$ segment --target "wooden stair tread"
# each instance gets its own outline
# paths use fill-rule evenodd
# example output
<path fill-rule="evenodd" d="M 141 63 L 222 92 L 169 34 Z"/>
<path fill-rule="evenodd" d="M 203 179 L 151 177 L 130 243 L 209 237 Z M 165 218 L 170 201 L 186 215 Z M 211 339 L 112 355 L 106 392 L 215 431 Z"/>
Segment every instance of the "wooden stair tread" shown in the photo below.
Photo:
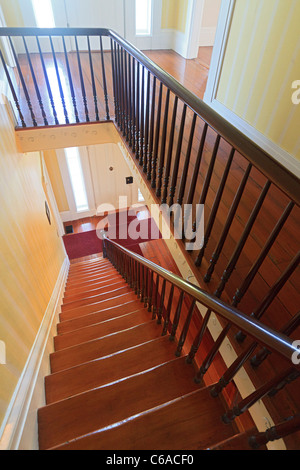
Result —
<path fill-rule="evenodd" d="M 140 413 L 190 392 L 199 388 L 193 381 L 195 370 L 193 366 L 185 364 L 185 356 L 174 360 L 150 370 L 111 385 L 95 389 L 60 402 L 49 405 L 39 410 L 40 448 L 45 449 L 55 446 L 122 420 L 130 416 Z"/>
<path fill-rule="evenodd" d="M 50 354 L 51 371 L 56 372 L 90 361 L 103 357 L 142 343 L 160 336 L 161 334 L 161 326 L 157 325 L 156 320 L 151 320 L 146 323 L 132 327 L 126 330 L 115 333 L 90 341 L 73 346 Z"/>
<path fill-rule="evenodd" d="M 111 265 L 109 261 L 107 260 L 102 260 L 100 261 L 96 261 L 93 263 L 78 265 L 80 264 L 72 265 L 70 266 L 69 273 L 72 274 L 99 267 L 111 267 Z"/>
<path fill-rule="evenodd" d="M 155 339 L 97 360 L 88 362 L 45 377 L 46 403 L 48 404 L 97 387 L 110 383 L 151 368 L 174 359 L 175 349 L 175 344 L 171 343 L 168 337 L 164 336 Z"/>
<path fill-rule="evenodd" d="M 57 330 L 58 334 L 62 334 L 66 333 L 88 326 L 109 320 L 114 319 L 121 317 L 126 314 L 134 312 L 141 308 L 141 302 L 135 298 L 136 299 L 116 306 L 114 305 L 108 308 L 101 310 L 101 309 L 96 312 L 77 317 L 76 318 L 60 322 L 57 326 Z"/>
<path fill-rule="evenodd" d="M 80 282 L 83 280 L 88 280 L 94 278 L 101 278 L 102 274 L 103 275 L 114 273 L 117 271 L 114 268 L 110 269 L 104 268 L 98 269 L 100 268 L 96 269 L 90 270 L 89 271 L 68 276 L 67 285 Z"/>
<path fill-rule="evenodd" d="M 92 273 L 79 275 L 75 277 L 68 277 L 67 284 L 65 285 L 69 286 L 71 284 L 73 285 L 82 283 L 82 281 L 87 282 L 93 280 L 101 279 L 103 275 L 103 277 L 107 277 L 112 275 L 116 273 L 116 270 L 113 268 L 109 270 L 105 269 L 97 271 L 93 271 Z"/>
<path fill-rule="evenodd" d="M 152 318 L 146 308 L 142 308 L 134 312 L 125 314 L 120 317 L 110 319 L 78 329 L 74 331 L 56 336 L 54 339 L 54 345 L 55 351 L 57 351 L 85 342 L 121 331 L 147 322 Z"/>
<path fill-rule="evenodd" d="M 117 288 L 112 287 L 112 289 L 107 291 L 107 289 L 99 294 L 88 296 L 87 297 L 83 296 L 79 301 L 78 299 L 67 303 L 64 303 L 61 308 L 62 312 L 76 308 L 105 300 L 109 298 L 124 294 L 125 293 L 132 293 L 132 289 L 128 285 L 124 284 Z"/>
<path fill-rule="evenodd" d="M 72 286 L 72 283 L 69 287 L 65 289 L 64 296 L 67 296 L 71 295 L 75 292 L 79 292 L 84 291 L 91 288 L 103 287 L 111 285 L 120 280 L 122 281 L 124 279 L 118 274 L 117 274 L 104 279 L 102 278 L 96 281 L 95 281 L 84 283 L 78 286 Z"/>
<path fill-rule="evenodd" d="M 70 303 L 81 298 L 92 297 L 90 296 L 97 295 L 108 290 L 112 290 L 122 286 L 126 284 L 125 281 L 120 279 L 121 280 L 116 280 L 116 281 L 109 284 L 103 285 L 89 285 L 87 286 L 83 289 L 76 289 L 71 293 L 64 296 L 63 303 L 64 304 Z"/>
<path fill-rule="evenodd" d="M 148 411 L 147 413 L 139 414 L 110 428 L 97 431 L 58 447 L 58 449 L 70 450 L 74 449 L 91 450 L 111 449 L 126 450 L 204 450 L 212 442 L 223 440 L 235 434 L 235 429 L 233 425 L 220 425 L 220 417 L 224 411 L 223 405 L 219 399 L 213 399 L 210 395 L 210 388 L 204 388 L 190 393 L 175 400 Z"/>
<path fill-rule="evenodd" d="M 116 306 L 121 303 L 126 303 L 132 300 L 136 300 L 136 296 L 133 292 L 129 292 L 112 298 L 106 299 L 102 301 L 90 304 L 65 311 L 60 314 L 60 321 L 64 321 L 79 317 L 91 313 L 96 313 L 97 311 L 107 309 L 107 308 Z"/>

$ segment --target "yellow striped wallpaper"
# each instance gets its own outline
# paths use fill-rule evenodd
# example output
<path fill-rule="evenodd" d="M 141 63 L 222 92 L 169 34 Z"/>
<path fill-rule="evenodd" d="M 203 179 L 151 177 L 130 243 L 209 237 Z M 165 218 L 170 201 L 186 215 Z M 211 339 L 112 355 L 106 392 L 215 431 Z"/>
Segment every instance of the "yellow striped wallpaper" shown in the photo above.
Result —
<path fill-rule="evenodd" d="M 161 25 L 162 29 L 172 29 L 180 32 L 185 33 L 188 8 L 188 4 L 189 0 L 162 0 L 162 18 Z"/>
<path fill-rule="evenodd" d="M 300 160 L 300 105 L 293 104 L 292 99 L 293 90 L 292 83 L 296 80 L 300 80 L 300 29 L 299 25 L 300 11 L 300 0 L 236 0 L 236 2 L 216 98 L 220 102 L 280 147 L 295 157 Z"/>
<path fill-rule="evenodd" d="M 46 197 L 43 189 L 41 156 L 39 152 L 24 154 L 17 153 L 14 131 L 14 127 L 8 116 L 5 105 L 0 104 L 0 227 L 0 341 L 4 341 L 6 348 L 6 364 L 0 364 L 0 428 L 16 386 L 19 380 L 34 342 L 61 269 L 65 256 L 63 245 L 52 216 L 52 222 L 50 226 L 45 213 L 45 205 Z"/>

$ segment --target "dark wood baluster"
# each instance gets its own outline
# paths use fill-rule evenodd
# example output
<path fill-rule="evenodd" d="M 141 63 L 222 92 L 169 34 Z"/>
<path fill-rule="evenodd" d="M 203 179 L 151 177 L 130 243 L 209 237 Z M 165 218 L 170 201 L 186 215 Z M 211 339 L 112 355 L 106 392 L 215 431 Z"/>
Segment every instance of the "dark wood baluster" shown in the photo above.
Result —
<path fill-rule="evenodd" d="M 148 299 L 149 279 L 149 271 L 147 267 L 144 267 L 145 284 L 144 299 L 143 298 L 144 303 L 144 307 L 147 308 L 148 304 Z"/>
<path fill-rule="evenodd" d="M 94 102 L 95 107 L 95 111 L 96 121 L 100 121 L 99 114 L 97 99 L 97 93 L 95 80 L 93 63 L 91 50 L 90 43 L 90 38 L 91 37 L 87 36 L 88 48 L 89 59 L 91 78 L 92 86 Z"/>
<path fill-rule="evenodd" d="M 121 58 L 120 56 L 121 52 L 119 44 L 117 44 L 116 52 L 117 62 L 117 77 L 118 81 L 119 97 L 120 120 L 120 122 L 119 127 L 122 133 L 124 133 L 124 97 L 122 85 L 122 77 L 121 62 Z"/>
<path fill-rule="evenodd" d="M 140 158 L 140 129 L 140 103 L 141 99 L 140 94 L 140 65 L 138 61 L 137 63 L 136 76 L 136 159 L 139 160 Z"/>
<path fill-rule="evenodd" d="M 156 127 L 155 142 L 152 160 L 151 165 L 152 172 L 151 181 L 151 186 L 154 190 L 156 187 L 157 165 L 157 163 L 159 146 L 160 132 L 161 114 L 162 102 L 163 84 L 161 83 L 160 83 L 160 88 L 158 102 L 157 116 L 156 123 Z"/>
<path fill-rule="evenodd" d="M 203 337 L 205 332 L 210 318 L 212 313 L 210 309 L 208 309 L 205 315 L 200 329 L 198 333 L 195 338 L 188 356 L 186 360 L 187 363 L 192 363 L 193 360 L 202 342 Z M 194 380 L 197 382 L 197 379 Z"/>
<path fill-rule="evenodd" d="M 258 345 L 258 343 L 254 341 L 230 366 L 225 373 L 211 391 L 211 395 L 214 397 L 218 396 L 227 385 L 233 380 L 235 376 L 247 361 L 255 350 Z M 293 319 L 287 323 L 287 325 L 280 332 L 288 336 L 296 329 L 299 324 L 300 318 L 300 313 Z M 265 348 L 262 350 L 264 354 L 261 354 L 261 359 L 263 360 L 272 353 Z"/>
<path fill-rule="evenodd" d="M 162 322 L 162 317 L 164 306 L 164 302 L 166 286 L 166 280 L 164 279 L 163 281 L 161 294 L 160 295 L 160 304 L 158 309 L 157 322 L 159 324 L 163 323 Z"/>
<path fill-rule="evenodd" d="M 288 267 L 280 277 L 265 297 L 263 301 L 251 315 L 253 317 L 259 320 L 265 312 L 272 302 L 299 264 L 300 256 L 300 251 L 295 257 Z M 231 327 L 231 323 L 228 323 L 219 336 L 216 341 L 212 349 L 203 363 L 196 377 L 197 381 L 200 382 L 203 376 L 207 371 L 211 363 L 214 358 Z M 239 332 L 237 336 L 236 336 L 240 342 L 246 337 L 243 332 Z"/>
<path fill-rule="evenodd" d="M 124 63 L 124 50 L 121 46 L 120 51 L 120 78 L 122 94 L 122 106 L 123 126 L 123 135 L 126 139 L 127 127 L 127 101 L 125 84 Z"/>
<path fill-rule="evenodd" d="M 154 285 L 153 300 L 154 298 L 153 305 L 153 312 L 152 319 L 155 319 L 158 311 L 159 299 L 159 284 L 160 278 L 158 274 L 157 273 L 156 278 Z"/>
<path fill-rule="evenodd" d="M 110 38 L 111 52 L 111 65 L 112 77 L 113 89 L 114 101 L 115 119 L 118 125 L 119 122 L 118 119 L 118 108 L 117 95 L 116 76 L 115 56 L 115 49 L 114 44 L 115 44 L 112 39 L 113 38 Z"/>
<path fill-rule="evenodd" d="M 149 133 L 150 111 L 150 80 L 151 76 L 149 71 L 148 72 L 147 77 L 147 81 L 146 102 L 146 109 L 145 114 L 146 112 L 145 121 L 145 130 L 144 149 L 143 171 L 142 172 L 147 173 L 148 164 L 149 152 Z"/>
<path fill-rule="evenodd" d="M 57 61 L 53 43 L 52 38 L 53 37 L 49 36 L 53 60 L 57 79 L 60 95 L 66 124 L 69 124 L 69 119 L 65 101 L 64 93 L 62 85 Z"/>
<path fill-rule="evenodd" d="M 270 442 L 280 439 L 284 438 L 300 430 L 300 414 L 293 416 L 279 424 L 268 429 L 264 432 L 259 433 L 250 437 L 248 443 L 254 450 L 258 450 L 262 446 L 264 446 Z"/>
<path fill-rule="evenodd" d="M 129 142 L 130 125 L 129 114 L 129 110 L 130 106 L 129 102 L 128 83 L 127 59 L 127 52 L 128 51 L 124 50 L 124 62 L 123 66 L 124 74 L 124 86 L 125 106 L 125 110 L 126 120 L 125 131 L 126 141 Z"/>
<path fill-rule="evenodd" d="M 271 184 L 270 181 L 267 181 L 255 206 L 252 212 L 246 225 L 242 235 L 237 246 L 232 255 L 224 273 L 218 286 L 214 294 L 216 297 L 220 297 L 224 289 L 226 284 L 235 268 L 237 262 L 259 212 L 264 201 Z M 219 336 L 215 342 L 213 347 L 208 354 L 196 376 L 196 381 L 200 383 L 204 375 L 207 371 L 216 355 L 230 329 L 232 325 L 229 322 L 222 331 Z"/>
<path fill-rule="evenodd" d="M 156 193 L 157 197 L 161 197 L 162 179 L 163 175 L 164 163 L 165 159 L 166 139 L 167 135 L 168 115 L 169 109 L 170 95 L 170 91 L 171 90 L 167 89 L 166 99 L 165 104 L 164 119 L 162 135 L 161 144 L 161 148 L 159 165 L 158 169 L 157 186 Z"/>
<path fill-rule="evenodd" d="M 298 267 L 300 259 L 300 250 L 295 256 L 286 269 L 280 276 L 263 300 L 262 302 L 251 315 L 253 318 L 260 319 L 283 287 L 286 283 L 297 267 Z M 244 333 L 240 331 L 235 337 L 240 343 L 243 342 L 246 337 Z"/>
<path fill-rule="evenodd" d="M 172 283 L 168 301 L 168 302 L 165 319 L 164 320 L 164 324 L 162 334 L 162 336 L 165 336 L 167 334 L 168 328 L 170 322 L 170 318 L 172 306 L 174 291 L 174 283 L 173 285 Z"/>
<path fill-rule="evenodd" d="M 237 262 L 246 242 L 256 220 L 259 212 L 261 208 L 271 185 L 271 182 L 268 180 L 265 185 L 255 206 L 251 214 L 243 232 L 241 237 L 227 266 L 222 275 L 221 280 L 215 294 L 218 298 L 223 291 L 232 273 L 235 268 Z"/>
<path fill-rule="evenodd" d="M 185 212 L 185 227 L 187 228 L 192 211 L 192 207 L 196 185 L 198 178 L 200 166 L 204 149 L 205 142 L 208 129 L 208 125 L 209 124 L 205 123 L 203 129 L 200 143 L 194 168 L 193 173 L 192 180 L 190 186 L 186 205 L 187 204 Z M 185 239 L 186 233 L 182 233 L 182 238 Z"/>
<path fill-rule="evenodd" d="M 204 277 L 204 282 L 209 282 L 214 271 L 215 266 L 218 260 L 225 242 L 231 225 L 246 185 L 252 166 L 253 165 L 249 164 L 245 172 L 236 194 L 233 201 L 229 212 L 227 217 L 226 222 L 221 235 L 219 241 L 210 261 L 210 265 L 207 272 Z"/>
<path fill-rule="evenodd" d="M 39 104 L 44 122 L 45 125 L 48 126 L 48 122 L 46 114 L 44 108 L 41 95 L 39 89 L 36 78 L 30 55 L 26 41 L 24 36 L 22 37 L 26 53 L 27 58 L 29 65 L 33 81 L 35 90 Z"/>
<path fill-rule="evenodd" d="M 170 208 L 173 205 L 176 188 L 177 180 L 178 176 L 179 166 L 181 154 L 183 138 L 184 131 L 186 118 L 187 106 L 188 105 L 184 104 L 182 113 L 181 122 L 179 133 L 176 153 L 174 163 L 170 188 L 169 200 L 169 204 Z"/>
<path fill-rule="evenodd" d="M 34 112 L 33 111 L 32 105 L 28 91 L 24 78 L 18 58 L 18 57 L 15 50 L 11 37 L 7 38 L 9 39 L 10 44 L 13 54 L 22 86 L 26 100 L 34 127 L 37 127 L 37 124 Z"/>
<path fill-rule="evenodd" d="M 101 58 L 102 67 L 103 87 L 104 95 L 106 110 L 106 120 L 110 120 L 110 114 L 108 97 L 107 84 L 105 67 L 104 56 L 103 47 L 102 36 L 100 36 L 100 40 Z"/>
<path fill-rule="evenodd" d="M 173 108 L 173 113 L 172 117 L 171 128 L 169 138 L 169 144 L 167 157 L 166 162 L 164 177 L 163 192 L 162 198 L 162 202 L 164 205 L 167 201 L 167 197 L 169 181 L 171 165 L 173 149 L 176 122 L 176 118 L 178 105 L 178 98 L 176 95 L 175 98 Z"/>
<path fill-rule="evenodd" d="M 138 295 L 139 289 L 139 282 L 138 269 L 138 265 L 137 261 L 134 261 L 134 269 L 135 285 L 135 294 Z"/>
<path fill-rule="evenodd" d="M 75 41 L 77 58 L 79 74 L 81 86 L 82 95 L 85 113 L 86 118 L 86 122 L 90 122 L 89 114 L 88 110 L 87 99 L 86 94 L 84 81 L 81 63 L 80 56 L 80 52 L 79 50 L 77 36 L 75 36 Z"/>
<path fill-rule="evenodd" d="M 232 306 L 237 307 L 240 302 L 249 288 L 251 283 L 269 252 L 276 240 L 279 234 L 291 212 L 294 206 L 294 202 L 290 202 L 281 216 L 276 225 L 269 236 L 261 252 L 248 273 L 243 282 L 240 288 L 236 290 L 236 292 L 233 298 Z"/>
<path fill-rule="evenodd" d="M 39 54 L 42 66 L 44 76 L 48 93 L 50 102 L 52 109 L 53 114 L 55 123 L 57 125 L 59 125 L 59 122 L 56 111 L 52 92 L 46 67 L 43 55 L 38 37 L 36 37 L 37 45 L 38 46 Z"/>
<path fill-rule="evenodd" d="M 205 204 L 206 198 L 210 184 L 212 176 L 216 158 L 218 151 L 221 137 L 218 135 L 216 139 L 214 148 L 209 166 L 208 170 L 206 174 L 204 183 L 203 184 L 199 202 L 198 204 L 201 205 Z M 193 224 L 193 232 L 196 232 L 199 223 L 199 219 L 198 221 L 197 217 Z M 197 214 L 199 214 L 199 211 L 197 211 Z M 195 262 L 196 266 L 198 265 Z"/>
<path fill-rule="evenodd" d="M 62 38 L 65 59 L 67 70 L 69 83 L 72 100 L 74 111 L 76 123 L 79 123 L 80 121 L 76 102 L 76 98 L 74 88 L 71 71 L 69 62 L 68 55 L 66 47 L 65 38 L 63 35 Z"/>
<path fill-rule="evenodd" d="M 175 314 L 173 320 L 171 332 L 170 337 L 170 341 L 174 341 L 180 318 L 181 314 L 182 306 L 184 298 L 184 293 L 185 292 L 181 291 Z"/>
<path fill-rule="evenodd" d="M 155 116 L 155 108 L 156 86 L 156 78 L 154 75 L 153 78 L 152 96 L 151 111 L 150 131 L 149 140 L 149 150 L 148 159 L 147 176 L 147 180 L 151 182 L 151 178 L 152 164 L 153 158 L 154 138 Z"/>
<path fill-rule="evenodd" d="M 144 301 L 144 297 L 145 283 L 144 270 L 144 266 L 142 265 L 140 265 L 141 284 L 140 300 L 142 304 Z"/>
<path fill-rule="evenodd" d="M 216 219 L 216 216 L 220 203 L 224 190 L 230 169 L 235 152 L 235 149 L 232 149 L 225 168 L 218 190 L 213 204 L 207 225 L 204 235 L 203 245 L 197 257 L 195 262 L 196 266 L 200 266 L 209 240 L 214 223 Z"/>
<path fill-rule="evenodd" d="M 181 355 L 182 349 L 186 340 L 186 339 L 191 321 L 195 306 L 197 300 L 193 299 L 190 306 L 185 323 L 183 328 L 178 342 L 178 346 L 175 354 L 178 358 Z"/>
<path fill-rule="evenodd" d="M 258 401 L 265 397 L 271 390 L 279 384 L 285 379 L 290 376 L 293 371 L 292 368 L 287 371 L 284 371 L 279 374 L 273 379 L 255 391 L 243 400 L 236 406 L 223 415 L 222 419 L 225 424 L 231 423 L 234 419 L 242 414 L 246 411 Z"/>
<path fill-rule="evenodd" d="M 131 60 L 131 56 L 132 55 L 128 54 L 128 96 L 129 116 L 129 145 L 132 149 L 133 141 L 133 112 L 132 93 L 131 89 L 132 85 L 132 75 Z"/>
<path fill-rule="evenodd" d="M 298 312 L 288 323 L 281 331 L 281 332 L 287 336 L 289 336 L 297 329 L 300 324 L 300 312 Z M 272 353 L 265 347 L 264 347 L 252 358 L 250 362 L 253 368 L 254 367 L 255 368 L 260 366 L 260 364 Z"/>
<path fill-rule="evenodd" d="M 119 47 L 116 43 L 115 46 L 115 58 L 116 78 L 116 83 L 118 102 L 118 126 L 121 130 L 122 124 L 122 99 L 120 83 L 120 79 L 119 60 Z"/>
<path fill-rule="evenodd" d="M 0 56 L 1 60 L 8 83 L 17 109 L 21 123 L 23 128 L 25 128 L 27 127 L 25 121 L 24 122 L 24 117 L 22 113 L 18 99 L 14 88 L 7 66 L 2 53 L 1 48 L 0 50 Z"/>
<path fill-rule="evenodd" d="M 187 180 L 188 171 L 190 162 L 191 152 L 192 149 L 195 130 L 196 123 L 197 119 L 197 115 L 198 114 L 194 113 L 191 127 L 188 145 L 186 155 L 183 171 L 181 179 L 177 202 L 178 204 L 182 205 L 183 201 L 183 197 L 184 197 Z"/>
<path fill-rule="evenodd" d="M 151 269 L 150 276 L 149 292 L 148 303 L 148 312 L 151 312 L 152 310 L 153 301 L 154 287 L 154 274 L 152 270 Z"/>
<path fill-rule="evenodd" d="M 141 87 L 140 114 L 140 148 L 139 161 L 139 165 L 142 166 L 143 165 L 144 153 L 144 142 L 145 134 L 144 136 L 145 120 L 145 70 L 144 66 L 140 66 L 142 67 L 142 75 L 141 79 L 142 79 Z"/>
<path fill-rule="evenodd" d="M 134 154 L 136 151 L 137 145 L 136 132 L 137 134 L 136 119 L 136 78 L 135 80 L 136 74 L 136 67 L 135 60 L 133 57 L 132 62 L 132 113 L 132 150 Z"/>

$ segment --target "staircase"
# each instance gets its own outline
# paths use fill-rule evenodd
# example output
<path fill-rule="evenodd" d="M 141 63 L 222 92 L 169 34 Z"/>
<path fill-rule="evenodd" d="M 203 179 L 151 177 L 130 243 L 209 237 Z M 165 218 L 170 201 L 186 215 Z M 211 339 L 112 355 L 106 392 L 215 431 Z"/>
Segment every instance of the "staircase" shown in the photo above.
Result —
<path fill-rule="evenodd" d="M 234 424 L 224 425 L 221 420 L 225 408 L 221 398 L 211 398 L 210 389 L 194 383 L 195 371 L 194 364 L 187 364 L 185 356 L 175 357 L 176 344 L 161 334 L 162 328 L 143 305 L 122 277 L 107 259 L 99 258 L 78 263 L 71 266 L 67 283 L 56 336 L 54 340 L 55 352 L 50 355 L 51 374 L 45 378 L 46 406 L 38 410 L 39 444 L 41 450 L 90 450 L 94 449 L 121 450 L 167 449 L 171 450 L 216 449 L 249 449 L 247 433 L 239 434 Z"/>

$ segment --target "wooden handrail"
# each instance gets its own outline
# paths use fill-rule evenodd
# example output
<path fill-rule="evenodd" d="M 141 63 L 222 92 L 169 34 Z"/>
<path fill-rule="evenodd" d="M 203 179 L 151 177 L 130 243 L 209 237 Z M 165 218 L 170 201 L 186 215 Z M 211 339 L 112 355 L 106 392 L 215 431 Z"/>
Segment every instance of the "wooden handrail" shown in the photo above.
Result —
<path fill-rule="evenodd" d="M 293 354 L 299 352 L 289 337 L 272 329 L 224 302 L 177 275 L 139 255 L 123 247 L 107 237 L 104 231 L 102 231 L 102 236 L 104 243 L 109 243 L 123 253 L 140 264 L 146 267 L 187 294 L 200 303 L 219 315 L 245 332 L 250 336 L 274 351 L 280 354 L 290 361 Z M 300 368 L 300 366 L 295 365 L 295 368 Z"/>

